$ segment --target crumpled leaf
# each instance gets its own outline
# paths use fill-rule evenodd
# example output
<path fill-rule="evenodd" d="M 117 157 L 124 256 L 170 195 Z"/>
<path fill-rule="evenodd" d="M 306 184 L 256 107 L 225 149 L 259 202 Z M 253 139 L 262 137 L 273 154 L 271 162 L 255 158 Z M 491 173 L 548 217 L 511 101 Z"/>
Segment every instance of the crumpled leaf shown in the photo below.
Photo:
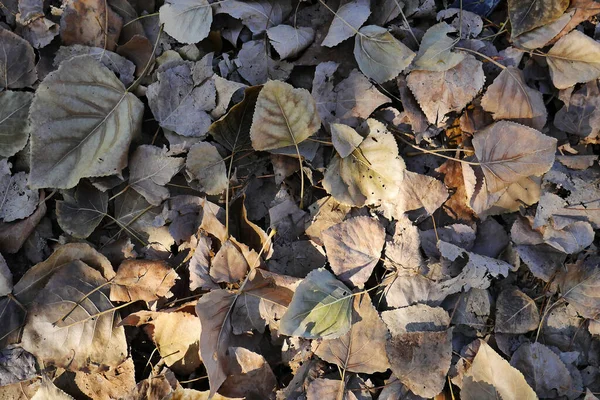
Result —
<path fill-rule="evenodd" d="M 23 149 L 27 143 L 29 136 L 29 124 L 27 116 L 33 95 L 27 92 L 19 92 L 8 90 L 4 90 L 0 95 L 0 157 L 11 157 L 19 151 Z"/>
<path fill-rule="evenodd" d="M 569 5 L 569 0 L 545 0 L 541 1 L 533 0 L 509 0 L 508 5 L 508 11 L 512 30 L 510 35 L 514 38 L 523 33 L 531 30 L 537 27 L 548 24 L 559 18 Z"/>
<path fill-rule="evenodd" d="M 415 56 L 415 53 L 394 37 L 385 29 L 375 25 L 369 25 L 360 29 L 356 37 L 354 51 L 354 55 L 361 71 L 369 78 L 381 84 L 396 77 L 408 66 Z"/>
<path fill-rule="evenodd" d="M 115 50 L 123 24 L 123 20 L 110 6 L 108 2 L 101 0 L 67 0 L 64 4 L 64 10 L 61 16 L 61 23 L 60 36 L 63 44 L 68 45 L 79 44 L 89 46 L 104 48 L 110 51 Z"/>
<path fill-rule="evenodd" d="M 309 27 L 299 27 L 295 28 L 291 26 L 282 24 L 268 29 L 267 32 L 270 42 L 277 52 L 282 60 L 285 59 L 297 56 L 313 42 L 315 37 L 315 30 Z"/>
<path fill-rule="evenodd" d="M 27 322 L 23 332 L 22 347 L 33 354 L 47 365 L 52 365 L 74 371 L 81 370 L 91 372 L 106 366 L 115 368 L 127 357 L 127 345 L 123 328 L 116 326 L 120 319 L 113 307 L 112 303 L 108 300 L 108 289 L 105 287 L 91 293 L 97 287 L 106 283 L 106 279 L 97 271 L 80 260 L 76 260 L 65 265 L 54 273 L 46 285 L 37 295 L 27 315 Z M 84 294 L 90 295 L 82 300 Z M 68 312 L 68 317 L 62 320 Z"/>
<path fill-rule="evenodd" d="M 167 149 L 149 145 L 140 145 L 135 151 L 130 161 L 130 169 L 129 186 L 141 194 L 151 205 L 158 206 L 169 197 L 169 190 L 164 187 L 181 168 L 184 163 L 184 159 L 169 156 Z"/>
<path fill-rule="evenodd" d="M 536 130 L 522 125 L 507 121 L 499 121 L 474 135 L 472 142 L 478 160 L 483 170 L 485 177 L 488 191 L 493 193 L 501 190 L 523 178 L 534 175 L 539 176 L 546 172 L 551 168 L 554 161 L 557 139 L 542 134 Z"/>
<path fill-rule="evenodd" d="M 211 6 L 207 0 L 167 0 L 164 5 L 160 7 L 160 22 L 164 24 L 164 28 L 167 33 L 178 41 L 184 43 L 194 43 L 199 42 L 206 38 L 209 34 L 212 21 L 212 10 Z"/>
<path fill-rule="evenodd" d="M 527 86 L 522 71 L 514 67 L 506 67 L 488 88 L 481 101 L 481 105 L 483 109 L 493 114 L 494 120 L 511 120 L 531 127 L 538 130 L 542 130 L 546 122 L 547 113 L 542 94 L 538 91 Z"/>
<path fill-rule="evenodd" d="M 446 34 L 456 32 L 456 29 L 444 22 L 431 26 L 424 35 L 419 48 L 419 51 L 413 63 L 415 70 L 436 71 L 445 71 L 456 66 L 465 59 L 465 54 L 460 52 L 458 53 L 451 51 L 456 41 L 448 37 Z"/>
<path fill-rule="evenodd" d="M 532 388 L 528 385 L 522 374 L 499 355 L 485 342 L 479 339 L 475 342 L 478 347 L 478 351 L 469 368 L 465 373 L 461 390 L 461 398 L 467 400 L 484 400 L 516 398 L 528 400 L 534 400 L 538 398 Z"/>
<path fill-rule="evenodd" d="M 251 0 L 247 1 L 233 0 L 229 0 L 219 4 L 216 13 L 224 13 L 228 14 L 234 18 L 241 20 L 243 24 L 255 34 L 260 33 L 272 27 L 282 23 L 292 10 L 292 5 L 290 0 Z"/>
<path fill-rule="evenodd" d="M 547 60 L 553 84 L 557 89 L 565 89 L 579 83 L 583 83 L 600 78 L 600 44 L 583 33 L 574 30 L 556 42 L 547 54 Z"/>
<path fill-rule="evenodd" d="M 329 47 L 333 47 L 345 40 L 355 35 L 357 30 L 365 23 L 371 13 L 370 8 L 370 0 L 352 0 L 340 6 L 336 12 L 327 34 L 321 44 L 321 46 Z"/>
<path fill-rule="evenodd" d="M 127 165 L 127 152 L 133 136 L 139 131 L 143 112 L 143 104 L 133 94 L 126 92 L 122 83 L 107 69 L 88 56 L 80 56 L 64 62 L 57 71 L 50 73 L 44 80 L 36 92 L 30 109 L 31 127 L 31 170 L 29 183 L 32 188 L 72 188 L 84 177 L 94 177 L 118 174 Z"/>
<path fill-rule="evenodd" d="M 539 326 L 540 317 L 538 309 L 534 301 L 528 296 L 516 287 L 510 287 L 501 292 L 496 301 L 496 312 L 495 331 L 500 333 L 523 334 L 535 329 Z"/>
<path fill-rule="evenodd" d="M 317 338 L 334 339 L 343 335 L 348 332 L 351 326 L 352 306 L 352 298 L 351 291 L 324 268 L 320 268 L 309 273 L 296 289 L 292 301 L 280 322 L 280 333 L 289 336 L 298 336 L 311 339 Z"/>
<path fill-rule="evenodd" d="M 377 204 L 394 199 L 397 194 L 403 177 L 402 172 L 405 168 L 404 162 L 398 155 L 397 144 L 392 134 L 388 132 L 384 125 L 370 118 L 367 122 L 369 134 L 360 145 L 349 156 L 342 158 L 336 154 L 327 168 L 323 182 L 323 186 L 335 199 L 341 203 L 354 206 L 362 206 L 366 204 Z"/>
<path fill-rule="evenodd" d="M 423 397 L 430 398 L 435 396 L 442 391 L 446 381 L 446 376 L 450 367 L 452 355 L 452 328 L 448 329 L 450 319 L 446 311 L 441 308 L 434 308 L 422 304 L 399 309 L 384 311 L 381 315 L 391 334 L 386 347 L 392 370 L 395 376 L 415 394 Z"/>
<path fill-rule="evenodd" d="M 19 382 L 25 381 L 37 377 L 35 357 L 20 347 L 11 345 L 0 351 L 0 386 L 4 386 Z"/>
<path fill-rule="evenodd" d="M 407 83 L 430 123 L 440 126 L 444 125 L 446 113 L 461 111 L 478 93 L 483 87 L 485 79 L 481 62 L 471 55 L 466 55 L 463 61 L 447 71 L 412 71 L 407 78 Z"/>
<path fill-rule="evenodd" d="M 31 46 L 27 41 L 6 29 L 0 29 L 0 43 L 2 43 L 2 50 L 0 53 L 0 88 L 7 89 L 16 89 L 28 87 L 37 81 L 37 75 L 35 65 L 35 55 Z"/>
<path fill-rule="evenodd" d="M 355 217 L 333 226 L 324 231 L 322 237 L 327 253 L 329 263 L 336 276 L 345 283 L 361 288 L 371 275 L 374 267 L 379 261 L 385 241 L 385 230 L 378 220 L 367 217 Z"/>
<path fill-rule="evenodd" d="M 560 396 L 568 396 L 573 384 L 569 371 L 558 355 L 546 346 L 538 342 L 534 343 L 523 343 L 511 357 L 510 365 L 522 372 L 527 382 L 535 391 L 540 398 L 554 398 L 556 393 Z"/>
<path fill-rule="evenodd" d="M 187 137 L 204 138 L 211 123 L 211 119 L 208 112 L 216 106 L 216 92 L 214 80 L 208 79 L 203 82 L 195 82 L 192 76 L 192 68 L 187 64 L 180 64 L 158 73 L 158 81 L 150 85 L 147 91 L 148 103 L 155 117 L 161 126 Z"/>
<path fill-rule="evenodd" d="M 10 172 L 10 165 L 6 159 L 0 161 L 0 220 L 6 222 L 10 222 L 28 217 L 34 212 L 38 205 L 39 199 L 39 195 L 38 191 L 29 189 L 27 185 L 27 174 L 24 172 L 19 172 L 13 175 Z"/>
<path fill-rule="evenodd" d="M 108 193 L 99 191 L 89 183 L 84 181 L 78 185 L 73 196 L 64 196 L 65 201 L 56 201 L 56 208 L 57 222 L 64 231 L 77 238 L 88 238 L 106 215 L 108 204 Z"/>
<path fill-rule="evenodd" d="M 178 274 L 163 261 L 141 260 L 125 260 L 119 267 L 115 276 L 111 282 L 110 293 L 110 297 L 111 301 L 127 302 L 141 300 L 148 302 L 156 300 L 162 297 L 169 297 L 171 287 L 175 284 L 175 280 L 178 279 Z"/>
<path fill-rule="evenodd" d="M 567 300 L 571 306 L 575 308 L 579 314 L 586 318 L 596 319 L 600 313 L 600 296 L 597 288 L 600 283 L 600 267 L 596 258 L 592 257 L 583 261 L 579 261 L 574 264 L 568 264 L 565 271 L 559 274 L 557 278 L 561 293 L 563 298 Z"/>
<path fill-rule="evenodd" d="M 189 180 L 195 183 L 197 181 L 197 189 L 211 195 L 217 195 L 224 191 L 227 187 L 228 181 L 226 165 L 215 146 L 206 142 L 200 142 L 191 147 L 185 162 L 186 166 L 186 174 Z"/>
<path fill-rule="evenodd" d="M 295 89 L 289 84 L 279 81 L 268 81 L 258 95 L 250 134 L 252 142 L 252 147 L 256 150 L 271 150 L 289 146 L 296 146 L 315 133 L 319 128 L 321 123 L 314 99 L 306 89 Z"/>
<path fill-rule="evenodd" d="M 387 329 L 374 307 L 368 294 L 355 296 L 351 328 L 347 333 L 337 339 L 324 340 L 320 343 L 313 342 L 313 346 L 316 347 L 315 354 L 326 361 L 337 365 L 347 371 L 359 373 L 385 372 L 389 367 L 385 346 L 388 335 Z"/>

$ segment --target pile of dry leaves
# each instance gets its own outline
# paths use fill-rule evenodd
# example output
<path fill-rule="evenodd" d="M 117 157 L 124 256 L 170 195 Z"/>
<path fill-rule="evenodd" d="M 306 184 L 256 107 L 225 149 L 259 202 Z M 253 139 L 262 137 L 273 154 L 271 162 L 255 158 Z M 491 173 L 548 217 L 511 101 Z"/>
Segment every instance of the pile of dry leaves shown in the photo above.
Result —
<path fill-rule="evenodd" d="M 0 15 L 0 399 L 304 399 L 308 400 L 423 399 L 598 399 L 600 391 L 600 260 L 595 233 L 600 226 L 600 46 L 599 3 L 592 0 L 458 0 L 453 4 L 429 0 L 1 0 Z"/>

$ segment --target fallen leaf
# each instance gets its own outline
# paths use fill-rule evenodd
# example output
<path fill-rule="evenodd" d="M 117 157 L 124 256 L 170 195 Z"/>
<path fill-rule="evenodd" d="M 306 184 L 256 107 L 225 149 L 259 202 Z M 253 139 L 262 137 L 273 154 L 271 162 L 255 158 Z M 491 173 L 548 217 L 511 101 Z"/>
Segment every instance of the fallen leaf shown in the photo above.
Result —
<path fill-rule="evenodd" d="M 89 183 L 83 182 L 76 187 L 73 197 L 64 195 L 64 201 L 56 201 L 56 211 L 57 221 L 64 231 L 77 238 L 87 238 L 95 230 L 106 215 L 108 207 L 108 193 L 102 192 L 98 190 Z"/>
<path fill-rule="evenodd" d="M 355 35 L 360 27 L 366 22 L 371 13 L 369 0 L 352 0 L 340 6 L 337 10 L 334 18 L 324 39 L 320 46 L 333 47 L 345 40 Z"/>
<path fill-rule="evenodd" d="M 456 29 L 444 22 L 440 22 L 427 30 L 422 38 L 418 53 L 413 63 L 415 70 L 433 71 L 437 71 L 441 72 L 453 68 L 465 59 L 465 54 L 461 52 L 456 53 L 451 51 L 454 46 L 457 42 L 447 36 L 450 33 L 456 32 Z"/>
<path fill-rule="evenodd" d="M 110 51 L 114 50 L 116 46 L 123 24 L 122 18 L 109 6 L 109 3 L 101 0 L 67 0 L 61 16 L 61 23 L 60 36 L 63 43 L 67 45 L 79 44 L 96 47 L 104 48 Z"/>
<path fill-rule="evenodd" d="M 3 201 L 0 201 L 0 220 L 7 222 L 23 219 L 30 216 L 34 212 L 38 205 L 39 199 L 39 195 L 38 191 L 29 189 L 27 185 L 27 174 L 21 171 L 11 176 L 10 165 L 6 159 L 0 162 L 0 197 Z"/>
<path fill-rule="evenodd" d="M 574 0 L 570 2 L 569 8 L 567 11 L 571 10 L 574 11 L 573 16 L 569 22 L 556 37 L 556 40 L 572 31 L 576 27 L 582 22 L 586 21 L 596 14 L 600 13 L 600 7 L 595 0 Z"/>
<path fill-rule="evenodd" d="M 337 277 L 345 283 L 355 287 L 362 288 L 371 275 L 375 265 L 379 262 L 385 241 L 385 230 L 378 220 L 367 217 L 355 217 L 333 226 L 324 231 L 322 236 L 330 265 Z"/>
<path fill-rule="evenodd" d="M 554 154 L 556 150 L 556 139 L 542 134 L 538 131 L 528 127 L 507 121 L 499 121 L 475 135 L 472 141 L 475 153 L 484 173 L 488 191 L 495 193 L 525 177 L 533 175 L 539 176 L 548 171 L 554 161 Z"/>
<path fill-rule="evenodd" d="M 210 275 L 215 282 L 223 282 L 234 283 L 243 279 L 250 266 L 241 252 L 231 240 L 226 240 L 221 246 L 219 250 L 214 256 L 210 270 Z"/>
<path fill-rule="evenodd" d="M 538 328 L 540 319 L 538 308 L 534 301 L 528 296 L 516 287 L 510 287 L 502 291 L 498 297 L 496 303 L 496 312 L 495 331 L 500 333 L 523 334 Z"/>
<path fill-rule="evenodd" d="M 30 111 L 32 124 L 31 145 L 31 170 L 29 183 L 32 188 L 52 187 L 57 188 L 70 188 L 75 186 L 81 178 L 113 175 L 119 173 L 127 164 L 127 151 L 132 138 L 140 128 L 143 109 L 142 103 L 132 94 L 127 92 L 121 82 L 107 69 L 88 56 L 81 56 L 64 62 L 57 70 L 46 77 L 35 94 Z M 69 129 L 65 131 L 63 123 L 68 123 Z"/>
<path fill-rule="evenodd" d="M 37 80 L 37 75 L 35 65 L 35 55 L 31 46 L 27 41 L 6 29 L 0 29 L 0 41 L 2 44 L 2 52 L 0 58 L 0 86 L 4 89 L 16 89 L 28 87 L 34 84 Z"/>
<path fill-rule="evenodd" d="M 226 396 L 240 398 L 269 398 L 271 394 L 275 391 L 277 384 L 277 380 L 271 368 L 263 356 L 242 347 L 230 347 L 230 374 L 219 390 Z"/>
<path fill-rule="evenodd" d="M 216 195 L 222 193 L 228 186 L 228 177 L 225 162 L 214 145 L 206 142 L 200 142 L 191 147 L 185 162 L 186 168 L 186 174 L 188 178 L 197 189 L 211 195 Z"/>
<path fill-rule="evenodd" d="M 75 260 L 63 266 L 53 274 L 46 285 L 37 295 L 32 305 L 28 310 L 26 325 L 23 331 L 22 347 L 33 354 L 47 365 L 52 365 L 74 371 L 80 370 L 90 372 L 107 367 L 115 367 L 125 360 L 127 353 L 127 345 L 123 328 L 116 326 L 120 319 L 108 298 L 108 289 L 104 288 L 91 292 L 107 282 L 100 273 L 80 260 Z"/>
<path fill-rule="evenodd" d="M 48 399 L 59 400 L 74 400 L 74 398 L 64 392 L 55 386 L 50 379 L 44 376 L 42 379 L 42 383 L 37 391 L 31 400 L 44 400 Z"/>
<path fill-rule="evenodd" d="M 321 268 L 309 273 L 296 289 L 292 301 L 280 322 L 280 333 L 289 336 L 298 336 L 306 338 L 315 338 L 334 339 L 343 335 L 349 331 L 351 326 L 352 300 L 352 294 L 348 288 L 325 269 Z"/>
<path fill-rule="evenodd" d="M 27 143 L 29 136 L 29 125 L 27 117 L 33 94 L 26 92 L 20 92 L 5 90 L 0 93 L 0 156 L 5 157 L 11 157 L 19 151 L 23 149 Z"/>
<path fill-rule="evenodd" d="M 192 76 L 192 67 L 188 64 L 180 64 L 158 73 L 158 81 L 148 87 L 147 95 L 149 105 L 155 117 L 162 127 L 173 131 L 186 137 L 204 138 L 211 123 L 211 119 L 208 112 L 216 106 L 216 90 L 214 81 L 209 79 L 197 85 Z"/>
<path fill-rule="evenodd" d="M 309 46 L 314 41 L 315 35 L 314 29 L 307 27 L 300 27 L 296 28 L 291 26 L 282 24 L 268 29 L 267 32 L 270 42 L 277 52 L 282 60 L 284 59 L 296 57 Z"/>
<path fill-rule="evenodd" d="M 574 264 L 567 264 L 566 270 L 559 273 L 558 282 L 561 291 L 562 297 L 568 301 L 570 305 L 576 309 L 578 313 L 584 317 L 593 319 L 597 318 L 600 313 L 600 298 L 596 289 L 600 281 L 600 268 L 595 258 L 591 257 L 583 261 L 579 261 Z"/>
<path fill-rule="evenodd" d="M 315 133 L 319 128 L 321 123 L 314 100 L 308 91 L 304 89 L 294 89 L 291 85 L 278 81 L 268 81 L 258 95 L 250 134 L 252 142 L 252 147 L 256 150 L 271 150 L 289 146 L 296 146 Z"/>
<path fill-rule="evenodd" d="M 110 297 L 111 301 L 128 302 L 142 300 L 148 302 L 156 300 L 161 297 L 169 297 L 171 287 L 175 284 L 175 280 L 178 279 L 178 274 L 163 261 L 139 260 L 125 260 L 119 267 L 115 276 L 111 282 L 110 293 Z"/>
<path fill-rule="evenodd" d="M 448 112 L 458 112 L 464 109 L 468 103 L 472 101 L 483 87 L 485 79 L 481 62 L 470 55 L 466 55 L 463 61 L 447 71 L 412 71 L 407 78 L 408 86 L 417 100 L 430 123 L 440 126 L 444 124 Z"/>
<path fill-rule="evenodd" d="M 355 40 L 354 55 L 361 71 L 369 78 L 381 84 L 394 78 L 406 69 L 415 56 L 415 53 L 394 37 L 385 29 L 375 25 L 369 25 L 360 29 Z"/>
<path fill-rule="evenodd" d="M 542 130 L 546 122 L 547 112 L 542 94 L 538 91 L 527 86 L 522 71 L 514 67 L 506 67 L 488 88 L 480 103 L 484 110 L 493 114 L 495 120 L 511 120 L 531 127 L 538 130 Z"/>
<path fill-rule="evenodd" d="M 235 61 L 237 70 L 242 77 L 252 85 L 261 85 L 266 83 L 271 79 L 281 81 L 287 80 L 291 73 L 293 68 L 293 64 L 280 60 L 274 60 L 269 54 L 265 39 L 249 41 L 243 44 Z M 229 3 L 234 0 L 228 0 Z"/>
<path fill-rule="evenodd" d="M 534 28 L 548 24 L 559 18 L 569 5 L 569 1 L 565 0 L 545 0 L 538 2 L 535 0 L 509 0 L 508 7 L 508 11 L 512 29 L 511 34 L 513 38 L 525 32 L 530 31 Z"/>
<path fill-rule="evenodd" d="M 83 372 L 76 372 L 74 380 L 79 390 L 88 397 L 100 400 L 110 400 L 118 398 L 126 398 L 136 387 L 134 364 L 133 359 L 129 358 L 120 365 L 105 372 L 88 374 Z"/>
<path fill-rule="evenodd" d="M 538 399 L 532 388 L 528 385 L 522 374 L 499 355 L 486 343 L 482 339 L 475 342 L 478 347 L 477 353 L 464 376 L 461 392 L 461 397 L 466 400 L 484 400 L 502 398 L 516 398 L 530 400 Z"/>
<path fill-rule="evenodd" d="M 341 368 L 347 371 L 359 373 L 367 373 L 384 372 L 390 367 L 387 356 L 385 346 L 388 335 L 387 329 L 374 307 L 368 294 L 355 297 L 352 318 L 352 326 L 348 332 L 336 339 L 324 340 L 320 343 L 313 342 L 313 347 L 316 355 L 328 362 L 336 364 Z"/>
<path fill-rule="evenodd" d="M 579 31 L 574 30 L 556 42 L 547 54 L 547 60 L 553 84 L 557 89 L 565 89 L 579 83 L 584 83 L 600 78 L 600 44 Z"/>
<path fill-rule="evenodd" d="M 35 357 L 31 354 L 19 347 L 11 345 L 0 351 L 0 386 L 4 386 L 33 379 L 37 376 Z"/>
<path fill-rule="evenodd" d="M 532 30 L 522 34 L 513 39 L 513 43 L 517 46 L 526 49 L 537 49 L 545 46 L 563 30 L 572 19 L 574 12 L 565 12 L 564 14 L 554 21 L 548 24 L 540 26 Z"/>
<path fill-rule="evenodd" d="M 365 139 L 357 133 L 354 129 L 346 125 L 337 123 L 331 123 L 330 128 L 333 145 L 340 157 L 344 158 L 351 154 L 362 142 Z"/>
<path fill-rule="evenodd" d="M 196 43 L 201 41 L 209 35 L 211 23 L 213 19 L 211 6 L 207 0 L 167 0 L 164 5 L 160 7 L 159 11 L 160 15 L 160 21 L 164 26 L 165 32 L 180 42 L 185 43 Z"/>
<path fill-rule="evenodd" d="M 556 114 L 554 119 L 554 123 L 557 128 L 566 132 L 582 137 L 595 137 L 600 131 L 600 91 L 596 81 L 591 81 L 573 93 L 565 104 Z"/>
<path fill-rule="evenodd" d="M 258 34 L 274 26 L 278 26 L 282 23 L 292 10 L 291 0 L 252 0 L 248 1 L 230 0 L 226 2 L 220 3 L 216 12 L 228 14 L 234 18 L 241 20 L 244 25 L 248 27 L 253 33 Z"/>

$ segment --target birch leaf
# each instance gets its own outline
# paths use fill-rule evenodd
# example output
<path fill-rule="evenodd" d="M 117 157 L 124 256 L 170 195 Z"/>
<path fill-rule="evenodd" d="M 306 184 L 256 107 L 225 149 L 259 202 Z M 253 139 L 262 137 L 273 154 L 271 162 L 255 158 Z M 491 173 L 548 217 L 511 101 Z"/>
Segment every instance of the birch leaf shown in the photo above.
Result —
<path fill-rule="evenodd" d="M 414 61 L 414 70 L 439 71 L 445 71 L 456 66 L 464 59 L 465 53 L 455 53 L 451 51 L 456 42 L 446 34 L 456 32 L 456 29 L 444 22 L 431 26 L 424 35 L 419 48 L 419 51 Z"/>
<path fill-rule="evenodd" d="M 488 88 L 481 101 L 481 105 L 483 109 L 493 114 L 494 120 L 511 120 L 531 127 L 538 130 L 542 129 L 546 123 L 547 113 L 542 94 L 538 91 L 527 86 L 522 71 L 514 67 L 506 67 Z"/>
<path fill-rule="evenodd" d="M 89 56 L 81 56 L 64 62 L 57 71 L 50 73 L 44 80 L 36 92 L 30 110 L 32 128 L 31 141 L 31 170 L 29 183 L 32 188 L 70 188 L 75 186 L 81 178 L 113 175 L 119 173 L 127 164 L 127 152 L 132 138 L 140 129 L 144 105 L 132 94 L 127 92 L 122 84 L 113 73 Z"/>
<path fill-rule="evenodd" d="M 355 35 L 357 30 L 365 23 L 371 13 L 370 8 L 370 0 L 352 0 L 342 5 L 337 11 L 326 36 L 320 46 L 333 47 L 345 40 Z"/>
<path fill-rule="evenodd" d="M 361 71 L 369 78 L 381 84 L 394 78 L 400 74 L 411 62 L 415 56 L 415 53 L 389 33 L 386 29 L 373 25 L 369 25 L 360 29 L 356 37 L 354 51 L 354 55 Z"/>
<path fill-rule="evenodd" d="M 557 19 L 562 15 L 569 5 L 569 0 L 508 0 L 508 11 L 512 29 L 511 35 L 514 38 L 523 33 L 538 27 L 549 24 Z"/>
<path fill-rule="evenodd" d="M 160 22 L 164 24 L 164 28 L 167 33 L 178 41 L 184 43 L 193 43 L 200 42 L 208 36 L 213 17 L 211 6 L 207 0 L 167 0 L 164 5 L 159 8 Z"/>
<path fill-rule="evenodd" d="M 600 44 L 583 33 L 577 30 L 575 30 L 558 40 L 548 53 L 547 60 L 550 69 L 550 73 L 554 86 L 559 89 L 565 89 L 579 83 L 583 83 L 600 78 Z"/>
<path fill-rule="evenodd" d="M 351 327 L 352 305 L 352 298 L 351 291 L 324 268 L 320 268 L 309 273 L 297 288 L 288 309 L 280 321 L 280 333 L 289 336 L 298 336 L 310 339 L 320 338 L 329 339 L 334 339 L 347 333 Z"/>
<path fill-rule="evenodd" d="M 278 149 L 289 146 L 296 146 L 312 135 L 320 128 L 321 122 L 316 109 L 316 103 L 308 91 L 304 89 L 295 89 L 289 84 L 278 81 L 269 81 L 263 88 L 258 96 L 250 133 L 253 148 L 260 151 Z"/>
<path fill-rule="evenodd" d="M 7 90 L 0 92 L 0 157 L 11 157 L 19 151 L 23 149 L 27 143 L 29 135 L 28 111 L 32 100 L 33 94 L 26 92 L 19 92 Z"/>
<path fill-rule="evenodd" d="M 315 30 L 309 27 L 299 27 L 295 28 L 291 26 L 282 24 L 268 29 L 267 34 L 272 45 L 279 55 L 282 60 L 285 59 L 297 56 L 313 42 L 315 37 Z"/>
<path fill-rule="evenodd" d="M 462 111 L 468 103 L 472 101 L 483 87 L 485 80 L 482 63 L 470 55 L 466 55 L 463 61 L 447 71 L 412 71 L 407 78 L 407 83 L 430 123 L 442 126 L 445 122 L 446 113 Z"/>
<path fill-rule="evenodd" d="M 473 144 L 477 158 L 483 170 L 488 190 L 493 193 L 501 190 L 523 178 L 534 175 L 539 176 L 546 172 L 551 168 L 554 161 L 557 139 L 545 135 L 534 129 L 508 121 L 499 121 L 473 136 Z"/>
<path fill-rule="evenodd" d="M 315 354 L 327 362 L 333 363 L 350 372 L 367 373 L 384 372 L 390 367 L 386 352 L 385 345 L 388 335 L 388 331 L 372 303 L 368 293 L 355 297 L 354 302 L 352 325 L 349 332 L 338 338 L 330 340 L 324 340 L 316 346 L 316 342 L 312 345 L 316 347 Z"/>
<path fill-rule="evenodd" d="M 385 241 L 385 230 L 378 220 L 367 217 L 355 217 L 333 226 L 324 231 L 322 236 L 331 268 L 339 279 L 348 284 L 361 288 L 371 275 L 374 267 L 379 261 Z"/>

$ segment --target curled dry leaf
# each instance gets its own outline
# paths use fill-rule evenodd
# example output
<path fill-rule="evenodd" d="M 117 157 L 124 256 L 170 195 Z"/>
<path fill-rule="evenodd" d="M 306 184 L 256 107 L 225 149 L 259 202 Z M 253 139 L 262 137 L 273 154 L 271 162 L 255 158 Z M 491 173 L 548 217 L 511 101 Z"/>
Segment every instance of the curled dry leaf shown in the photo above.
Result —
<path fill-rule="evenodd" d="M 28 311 L 26 324 L 23 332 L 22 347 L 33 354 L 46 365 L 52 365 L 72 371 L 85 371 L 90 372 L 107 367 L 115 367 L 125 360 L 127 353 L 127 345 L 123 328 L 116 326 L 120 319 L 108 297 L 108 288 L 96 289 L 100 286 L 106 286 L 106 280 L 98 271 L 77 259 L 65 265 L 52 275 L 45 287 L 38 293 Z"/>
<path fill-rule="evenodd" d="M 375 266 L 379 261 L 385 241 L 385 230 L 378 220 L 367 217 L 355 217 L 333 226 L 324 231 L 322 236 L 329 262 L 333 271 L 339 279 L 348 284 L 361 288 L 369 278 Z"/>
<path fill-rule="evenodd" d="M 481 105 L 483 109 L 493 114 L 495 120 L 507 119 L 526 125 L 538 130 L 542 129 L 546 123 L 547 111 L 543 99 L 542 94 L 538 91 L 527 86 L 522 71 L 514 67 L 506 67 L 489 87 L 481 101 Z"/>
<path fill-rule="evenodd" d="M 485 78 L 481 62 L 471 55 L 466 55 L 463 61 L 447 71 L 412 71 L 407 78 L 408 86 L 418 102 L 430 123 L 440 125 L 444 125 L 446 113 L 457 112 L 463 110 L 473 99 L 483 87 Z"/>
<path fill-rule="evenodd" d="M 400 74 L 408 66 L 415 56 L 415 53 L 393 36 L 385 29 L 375 25 L 369 25 L 360 29 L 355 40 L 354 55 L 361 71 L 369 78 L 381 84 L 394 78 Z"/>
<path fill-rule="evenodd" d="M 133 136 L 139 131 L 143 112 L 143 104 L 132 94 L 127 92 L 121 82 L 107 69 L 88 56 L 80 56 L 64 62 L 57 71 L 50 73 L 44 80 L 35 94 L 30 112 L 32 126 L 31 145 L 31 170 L 29 183 L 32 188 L 72 188 L 84 177 L 106 176 L 120 173 L 127 163 L 127 150 Z M 64 129 L 65 124 L 69 125 L 69 129 Z"/>
<path fill-rule="evenodd" d="M 475 135 L 472 142 L 475 149 L 475 153 L 484 173 L 488 191 L 497 192 L 526 177 L 534 175 L 538 176 L 548 171 L 551 167 L 554 161 L 557 139 L 545 135 L 534 129 L 508 121 L 499 121 Z"/>
<path fill-rule="evenodd" d="M 359 296 L 355 296 L 352 317 L 352 326 L 348 332 L 336 339 L 324 340 L 320 343 L 313 342 L 313 347 L 315 354 L 325 361 L 336 364 L 343 369 L 351 372 L 364 373 L 384 372 L 390 367 L 385 346 L 388 335 L 387 328 L 380 318 L 367 293 Z"/>
<path fill-rule="evenodd" d="M 27 117 L 33 94 L 26 92 L 19 92 L 8 90 L 4 90 L 0 95 L 0 156 L 5 157 L 11 157 L 19 151 L 23 149 L 27 143 L 29 136 L 29 125 Z"/>
<path fill-rule="evenodd" d="M 306 89 L 295 89 L 289 84 L 278 81 L 268 81 L 258 95 L 250 133 L 253 149 L 258 150 L 271 150 L 289 146 L 296 146 L 311 136 L 320 128 L 321 122 L 316 109 L 315 101 Z"/>
<path fill-rule="evenodd" d="M 298 336 L 311 339 L 317 338 L 334 339 L 347 333 L 351 327 L 352 305 L 352 295 L 349 289 L 324 268 L 320 268 L 309 273 L 296 289 L 292 301 L 280 322 L 280 333 L 290 336 Z"/>
<path fill-rule="evenodd" d="M 196 43 L 201 41 L 207 37 L 210 31 L 210 27 L 213 19 L 211 6 L 207 0 L 167 0 L 163 6 L 159 10 L 161 23 L 164 24 L 164 28 L 166 32 L 180 42 L 185 43 Z"/>
<path fill-rule="evenodd" d="M 547 54 L 547 60 L 553 84 L 557 89 L 565 89 L 579 83 L 583 83 L 600 78 L 600 44 L 581 32 L 574 30 L 556 42 Z"/>
<path fill-rule="evenodd" d="M 110 296 L 111 301 L 128 302 L 142 300 L 148 302 L 156 300 L 161 297 L 169 297 L 170 293 L 169 291 L 178 277 L 177 273 L 163 261 L 141 260 L 126 260 L 119 266 L 115 278 L 111 281 Z"/>

